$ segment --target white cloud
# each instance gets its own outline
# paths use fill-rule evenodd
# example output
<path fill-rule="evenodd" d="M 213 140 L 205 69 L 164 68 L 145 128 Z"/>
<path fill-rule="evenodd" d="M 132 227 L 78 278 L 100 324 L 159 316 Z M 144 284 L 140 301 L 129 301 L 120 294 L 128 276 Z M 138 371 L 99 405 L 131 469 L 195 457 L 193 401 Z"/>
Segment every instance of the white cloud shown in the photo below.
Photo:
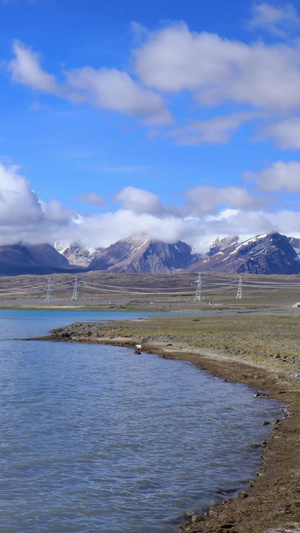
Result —
<path fill-rule="evenodd" d="M 278 231 L 287 235 L 300 235 L 300 213 L 289 211 L 281 211 L 274 213 L 263 212 L 259 207 L 259 200 L 248 192 L 246 188 L 232 187 L 219 188 L 210 186 L 201 186 L 189 189 L 186 193 L 187 203 L 183 210 L 174 213 L 163 205 L 158 196 L 148 191 L 132 187 L 126 187 L 117 194 L 115 199 L 123 204 L 117 211 L 90 215 L 80 215 L 74 211 L 65 207 L 58 201 L 54 199 L 47 203 L 43 202 L 32 189 L 28 180 L 20 175 L 16 167 L 0 164 L 0 244 L 14 244 L 21 241 L 25 243 L 62 242 L 77 243 L 90 247 L 104 247 L 136 233 L 144 233 L 150 238 L 171 243 L 182 240 L 193 246 L 196 250 L 206 252 L 208 247 L 215 238 L 235 234 L 241 238 L 256 234 Z M 278 162 L 270 168 L 250 177 L 255 179 L 267 194 L 276 192 L 284 187 L 290 192 L 300 192 L 298 175 L 300 163 L 294 162 L 286 163 Z"/>
<path fill-rule="evenodd" d="M 264 2 L 253 6 L 252 12 L 252 18 L 249 23 L 249 28 L 255 30 L 260 29 L 269 32 L 278 37 L 284 37 L 291 29 L 299 27 L 300 19 L 295 8 L 292 4 L 288 3 L 281 8 L 276 7 L 270 4 Z"/>
<path fill-rule="evenodd" d="M 145 190 L 130 186 L 123 189 L 115 195 L 115 200 L 122 203 L 124 209 L 133 211 L 133 212 L 141 214 L 143 213 L 145 214 L 162 215 L 164 212 L 164 206 L 160 201 L 157 195 Z"/>
<path fill-rule="evenodd" d="M 151 34 L 148 40 L 139 48 L 134 51 L 136 63 L 136 71 L 145 85 L 163 92 L 175 93 L 186 90 L 190 90 L 201 105 L 215 105 L 228 101 L 247 104 L 255 108 L 282 111 L 300 108 L 300 55 L 298 49 L 282 45 L 267 46 L 262 43 L 248 45 L 242 42 L 223 39 L 216 34 L 191 32 L 186 25 L 182 23 Z"/>
<path fill-rule="evenodd" d="M 16 167 L 9 167 L 2 164 L 0 168 L 0 244 L 13 244 L 20 241 L 27 243 L 56 242 L 76 242 L 85 246 L 96 247 L 107 246 L 116 241 L 136 233 L 145 233 L 151 238 L 168 242 L 175 242 L 180 239 L 200 248 L 205 240 L 212 240 L 217 231 L 221 235 L 227 226 L 229 231 L 237 230 L 234 222 L 238 211 L 227 211 L 227 215 L 218 213 L 215 203 L 216 195 L 218 202 L 235 208 L 247 207 L 252 198 L 244 191 L 235 187 L 223 189 L 210 187 L 188 191 L 188 197 L 193 198 L 196 216 L 184 216 L 178 209 L 174 215 L 171 208 L 166 208 L 154 193 L 133 187 L 126 187 L 117 194 L 115 200 L 122 203 L 122 207 L 115 212 L 80 216 L 72 210 L 66 208 L 55 199 L 47 203 L 40 200 L 26 179 L 18 174 Z M 210 202 L 209 209 L 203 207 L 203 202 Z M 200 192 L 202 192 L 202 208 L 199 199 Z M 217 216 L 206 216 L 209 211 Z"/>
<path fill-rule="evenodd" d="M 300 110 L 300 43 L 291 46 L 280 44 L 268 46 L 261 42 L 249 45 L 242 42 L 223 39 L 216 34 L 191 32 L 185 24 L 181 23 L 152 33 L 143 31 L 144 42 L 133 51 L 136 76 L 114 68 L 93 68 L 89 66 L 64 72 L 66 83 L 58 84 L 55 77 L 42 69 L 37 53 L 18 41 L 14 43 L 15 58 L 8 64 L 14 81 L 28 86 L 37 91 L 52 94 L 78 104 L 86 103 L 92 106 L 140 119 L 146 125 L 173 125 L 174 119 L 166 105 L 163 93 L 180 93 L 188 90 L 196 102 L 202 106 L 217 106 L 223 103 L 237 104 L 239 109 L 246 107 L 246 111 L 214 117 L 208 120 L 196 120 L 185 126 L 176 128 L 170 135 L 179 144 L 197 145 L 202 143 L 223 144 L 229 141 L 232 134 L 247 120 L 258 119 L 262 120 L 280 117 L 280 122 L 263 127 L 264 136 L 272 137 L 281 148 L 300 148 L 299 119 L 286 117 Z M 275 10 L 275 16 L 282 17 L 282 10 Z M 264 8 L 265 17 L 271 17 L 271 12 Z M 138 24 L 135 30 L 141 33 Z M 264 3 L 259 6 L 270 6 Z"/>
<path fill-rule="evenodd" d="M 300 236 L 300 213 L 289 211 L 280 211 L 276 213 L 270 213 L 240 209 L 224 210 L 219 211 L 215 216 L 199 215 L 184 217 L 176 217 L 169 215 L 163 217 L 151 214 L 137 213 L 130 210 L 121 209 L 117 211 L 83 217 L 65 227 L 57 227 L 55 235 L 57 242 L 75 242 L 89 248 L 106 247 L 117 241 L 138 233 L 142 233 L 153 239 L 171 243 L 181 240 L 188 243 L 198 252 L 207 252 L 210 245 L 217 237 L 224 237 L 230 235 L 239 235 L 241 240 L 259 234 L 277 231 L 288 236 Z"/>
<path fill-rule="evenodd" d="M 70 220 L 74 217 L 76 217 L 76 213 L 72 210 L 67 208 L 61 204 L 58 200 L 53 199 L 46 203 L 40 201 L 42 209 L 42 211 L 45 216 L 46 221 L 55 222 L 59 224 L 68 224 Z"/>
<path fill-rule="evenodd" d="M 127 115 L 143 117 L 147 123 L 152 124 L 171 123 L 172 119 L 171 115 L 165 108 L 163 100 L 161 96 L 154 92 L 141 86 L 130 77 L 128 73 L 115 69 L 111 69 L 103 68 L 96 70 L 90 67 L 85 67 L 67 73 L 67 86 L 69 90 L 68 97 L 76 102 L 87 102 L 93 106 L 114 111 L 118 111 Z"/>
<path fill-rule="evenodd" d="M 300 212 L 298 211 L 296 212 L 294 211 L 283 210 L 276 213 L 271 213 L 267 215 L 268 219 L 273 223 L 275 229 L 281 233 L 285 235 L 290 236 L 300 237 Z"/>
<path fill-rule="evenodd" d="M 136 213 L 130 210 L 119 209 L 119 211 L 85 217 L 79 226 L 70 228 L 68 232 L 69 240 L 72 236 L 74 242 L 79 242 L 85 246 L 92 247 L 106 247 L 119 240 L 138 233 L 142 233 L 153 239 L 171 243 L 181 240 L 189 244 L 198 252 L 206 253 L 211 243 L 218 237 L 224 237 L 230 235 L 239 235 L 243 239 L 259 234 L 279 231 L 288 235 L 295 235 L 295 228 L 300 227 L 300 214 L 291 212 L 274 214 L 266 213 L 260 211 L 228 210 L 221 211 L 214 216 L 198 215 L 180 218 L 169 216 L 163 218 L 150 214 Z"/>
<path fill-rule="evenodd" d="M 101 207 L 105 206 L 106 200 L 104 197 L 99 195 L 95 193 L 88 193 L 86 194 L 82 194 L 75 198 L 75 200 L 86 203 L 86 204 Z"/>
<path fill-rule="evenodd" d="M 174 138 L 179 145 L 199 145 L 204 143 L 217 144 L 224 144 L 228 142 L 235 130 L 236 130 L 246 121 L 255 118 L 254 114 L 248 113 L 237 113 L 227 116 L 217 116 L 209 120 L 201 120 L 195 121 L 185 126 L 177 128 L 170 133 L 170 136 Z"/>
<path fill-rule="evenodd" d="M 260 188 L 264 191 L 269 192 L 279 192 L 284 190 L 291 193 L 300 193 L 300 163 L 296 161 L 285 162 L 283 161 L 277 161 L 267 168 L 257 173 L 248 172 L 244 174 L 246 178 L 255 180 Z"/>
<path fill-rule="evenodd" d="M 37 222 L 41 219 L 41 209 L 38 198 L 27 180 L 18 174 L 18 170 L 16 166 L 7 167 L 0 163 L 0 224 L 10 224 L 13 226 L 26 223 Z"/>
<path fill-rule="evenodd" d="M 87 247 L 95 248 L 100 247 L 106 247 L 119 240 L 137 234 L 144 234 L 151 238 L 171 243 L 186 236 L 191 232 L 188 230 L 188 225 L 183 218 L 177 218 L 171 215 L 162 217 L 147 213 L 137 213 L 128 209 L 120 209 L 115 212 L 108 212 L 97 215 L 82 216 L 77 220 L 78 224 L 72 223 L 67 228 L 63 228 L 56 233 L 56 241 L 66 243 L 75 242 Z"/>
<path fill-rule="evenodd" d="M 230 212 L 227 210 L 224 211 L 225 215 L 221 211 L 215 218 L 211 216 L 204 226 L 204 235 L 219 237 L 224 237 L 230 235 L 237 235 L 242 240 L 248 237 L 264 233 L 270 233 L 275 231 L 279 231 L 279 227 L 276 223 L 276 218 L 272 219 L 269 214 L 261 211 L 246 211 L 237 209 Z"/>
<path fill-rule="evenodd" d="M 293 118 L 288 118 L 279 122 L 269 125 L 263 128 L 263 132 L 266 137 L 270 137 L 274 139 L 278 147 L 284 149 L 300 149 L 300 118 L 295 117 Z"/>
<path fill-rule="evenodd" d="M 48 204 L 39 199 L 27 179 L 20 175 L 16 166 L 6 166 L 0 162 L 0 244 L 14 244 L 20 241 L 28 243 L 33 243 L 54 242 L 57 231 L 64 231 L 67 226 L 70 225 L 74 212 L 64 207 L 56 200 L 52 200 Z"/>
<path fill-rule="evenodd" d="M 26 85 L 35 90 L 56 95 L 60 95 L 61 89 L 53 76 L 48 74 L 41 68 L 37 54 L 20 42 L 15 40 L 13 47 L 13 50 L 16 57 L 9 64 L 9 69 L 12 73 L 12 79 L 16 82 Z"/>
<path fill-rule="evenodd" d="M 149 35 L 149 30 L 143 25 L 138 22 L 134 21 L 132 21 L 130 25 L 131 32 L 133 37 L 133 41 L 136 46 L 141 44 Z"/>
<path fill-rule="evenodd" d="M 15 59 L 11 60 L 8 67 L 12 74 L 12 79 L 17 83 L 23 84 L 41 92 L 56 95 L 78 104 L 87 103 L 95 107 L 119 112 L 129 116 L 141 118 L 144 122 L 150 125 L 169 124 L 173 122 L 173 118 L 165 106 L 163 99 L 159 94 L 140 85 L 128 73 L 115 69 L 100 68 L 96 70 L 88 66 L 83 68 L 65 72 L 66 78 L 66 83 L 62 85 L 57 84 L 55 77 L 44 71 L 40 65 L 37 54 L 20 42 L 16 41 L 13 47 Z"/>
<path fill-rule="evenodd" d="M 192 188 L 187 191 L 186 195 L 189 200 L 186 206 L 186 211 L 191 214 L 201 215 L 216 214 L 220 208 L 241 209 L 247 209 L 258 207 L 261 202 L 255 197 L 250 194 L 246 189 L 232 186 L 221 188 L 207 185 Z"/>

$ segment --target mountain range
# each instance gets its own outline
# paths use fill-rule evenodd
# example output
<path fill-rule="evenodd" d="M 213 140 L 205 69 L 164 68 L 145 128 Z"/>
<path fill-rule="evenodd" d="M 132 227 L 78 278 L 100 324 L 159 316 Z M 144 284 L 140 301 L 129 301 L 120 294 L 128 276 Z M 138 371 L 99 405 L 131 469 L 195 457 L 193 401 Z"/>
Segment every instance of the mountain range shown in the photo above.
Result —
<path fill-rule="evenodd" d="M 63 272 L 69 272 L 74 270 L 74 266 L 71 266 L 66 258 L 57 251 L 54 247 L 49 244 L 33 245 L 15 244 L 13 245 L 4 245 L 0 246 L 0 275 L 5 276 L 25 274 L 47 274 Z"/>
<path fill-rule="evenodd" d="M 214 253 L 215 246 L 210 248 L 211 252 L 208 257 L 197 262 L 188 269 L 191 271 L 199 272 L 210 271 L 215 271 L 227 273 L 250 274 L 296 274 L 300 272 L 300 263 L 298 255 L 289 238 L 278 233 L 274 233 L 267 235 L 259 235 L 241 243 L 233 242 L 226 247 L 220 249 Z"/>
<path fill-rule="evenodd" d="M 58 244 L 56 246 L 56 250 L 65 257 L 68 261 L 70 265 L 79 266 L 85 268 L 89 267 L 92 260 L 101 252 L 101 248 L 93 249 L 87 248 L 79 246 L 80 245 L 73 244 L 63 247 Z"/>
<path fill-rule="evenodd" d="M 74 244 L 63 248 L 59 246 L 55 249 L 51 244 L 34 245 L 17 244 L 0 246 L 0 276 L 4 276 L 24 274 L 47 274 L 63 272 L 78 272 L 94 270 L 103 270 L 113 272 L 125 272 L 170 273 L 180 269 L 195 272 L 213 271 L 242 274 L 246 273 L 255 274 L 295 274 L 300 273 L 300 239 L 285 236 L 278 233 L 259 235 L 240 243 L 237 236 L 229 236 L 222 239 L 216 239 L 204 255 L 196 254 L 189 245 L 181 241 L 173 244 L 169 244 L 149 239 L 144 236 L 135 236 L 121 240 L 104 249 L 90 250 Z"/>
<path fill-rule="evenodd" d="M 94 257 L 89 266 L 89 270 L 105 270 L 115 272 L 148 272 L 167 273 L 175 270 L 188 268 L 199 257 L 192 253 L 191 247 L 180 240 L 175 244 L 168 244 L 158 241 L 154 241 L 137 236 L 128 238 L 118 242 L 101 251 Z"/>

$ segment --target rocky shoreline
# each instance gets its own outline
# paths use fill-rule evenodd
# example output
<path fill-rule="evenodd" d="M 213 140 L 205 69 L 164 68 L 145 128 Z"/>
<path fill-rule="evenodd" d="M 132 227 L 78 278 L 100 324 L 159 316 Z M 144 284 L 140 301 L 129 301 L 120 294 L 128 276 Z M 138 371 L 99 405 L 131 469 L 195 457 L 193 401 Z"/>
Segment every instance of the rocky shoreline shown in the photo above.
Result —
<path fill-rule="evenodd" d="M 300 379 L 297 373 L 299 362 L 298 352 L 291 353 L 290 359 L 271 352 L 260 358 L 256 355 L 236 353 L 232 346 L 213 352 L 204 347 L 199 347 L 195 337 L 191 338 L 191 321 L 199 319 L 191 317 L 183 319 L 181 329 L 175 330 L 168 327 L 170 319 L 152 318 L 145 321 L 148 328 L 154 324 L 152 334 L 145 335 L 145 327 L 141 321 L 136 321 L 101 323 L 79 323 L 52 331 L 50 335 L 42 339 L 58 342 L 75 342 L 107 344 L 130 347 L 134 350 L 139 343 L 142 353 L 155 353 L 165 358 L 189 361 L 214 375 L 227 380 L 244 383 L 256 389 L 258 395 L 269 391 L 271 397 L 287 403 L 287 415 L 281 420 L 277 420 L 269 437 L 263 444 L 262 465 L 255 479 L 250 482 L 248 487 L 235 498 L 227 499 L 220 505 L 211 508 L 206 514 L 192 517 L 192 519 L 179 527 L 179 532 L 202 533 L 300 533 Z M 187 335 L 182 333 L 185 324 L 186 330 Z M 217 343 L 217 334 L 213 336 Z M 271 327 L 277 327 L 275 322 Z"/>

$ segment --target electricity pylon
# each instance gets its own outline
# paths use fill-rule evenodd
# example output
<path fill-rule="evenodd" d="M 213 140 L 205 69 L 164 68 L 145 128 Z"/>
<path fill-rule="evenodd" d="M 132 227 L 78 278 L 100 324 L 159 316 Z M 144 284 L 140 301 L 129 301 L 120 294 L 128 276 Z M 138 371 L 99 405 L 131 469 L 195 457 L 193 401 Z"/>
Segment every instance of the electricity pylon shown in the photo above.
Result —
<path fill-rule="evenodd" d="M 240 276 L 239 279 L 238 289 L 237 292 L 236 299 L 242 299 L 243 295 L 242 286 L 242 276 Z"/>
<path fill-rule="evenodd" d="M 48 303 L 51 301 L 51 278 L 48 278 L 48 282 L 47 291 L 46 295 L 45 302 Z"/>
<path fill-rule="evenodd" d="M 78 284 L 77 277 L 75 277 L 73 292 L 71 300 L 73 301 L 77 301 L 78 299 Z"/>
<path fill-rule="evenodd" d="M 198 278 L 196 284 L 196 292 L 194 300 L 195 302 L 197 301 L 201 301 L 202 299 L 202 282 L 201 273 L 199 273 Z"/>

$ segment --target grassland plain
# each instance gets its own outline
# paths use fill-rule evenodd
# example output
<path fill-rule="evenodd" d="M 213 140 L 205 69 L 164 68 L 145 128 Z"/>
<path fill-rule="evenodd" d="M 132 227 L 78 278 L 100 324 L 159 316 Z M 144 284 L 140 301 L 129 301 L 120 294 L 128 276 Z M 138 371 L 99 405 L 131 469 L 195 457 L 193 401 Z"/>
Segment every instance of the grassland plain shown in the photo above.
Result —
<path fill-rule="evenodd" d="M 50 276 L 30 276 L 0 277 L 0 308 L 52 309 L 95 310 L 133 310 L 198 313 L 203 310 L 237 312 L 269 311 L 289 313 L 293 304 L 300 299 L 300 276 L 259 276 L 243 275 L 243 300 L 236 299 L 239 276 L 209 272 L 202 274 L 202 302 L 194 302 L 197 274 L 182 272 L 171 274 L 115 274 L 100 271 L 76 274 L 78 285 L 78 300 L 72 300 L 75 278 L 74 274 L 54 274 Z M 51 301 L 45 302 L 49 280 L 51 284 Z"/>

